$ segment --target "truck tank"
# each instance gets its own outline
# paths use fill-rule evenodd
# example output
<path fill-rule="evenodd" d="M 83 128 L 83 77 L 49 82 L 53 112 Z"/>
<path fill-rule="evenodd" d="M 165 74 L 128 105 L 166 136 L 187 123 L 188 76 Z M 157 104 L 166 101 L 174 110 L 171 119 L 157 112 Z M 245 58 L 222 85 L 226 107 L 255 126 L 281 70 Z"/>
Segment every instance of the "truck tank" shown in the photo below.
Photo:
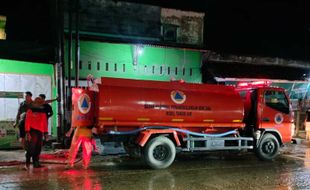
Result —
<path fill-rule="evenodd" d="M 208 126 L 213 127 L 238 128 L 244 126 L 243 120 L 244 114 L 244 105 L 239 94 L 235 92 L 234 87 L 220 85 L 198 84 L 194 84 L 177 81 L 167 82 L 134 80 L 130 79 L 101 78 L 101 85 L 99 85 L 99 93 L 96 99 L 97 114 L 98 125 L 105 126 L 109 125 L 118 126 L 136 126 L 140 127 L 147 126 L 164 126 L 187 127 L 204 127 Z"/>

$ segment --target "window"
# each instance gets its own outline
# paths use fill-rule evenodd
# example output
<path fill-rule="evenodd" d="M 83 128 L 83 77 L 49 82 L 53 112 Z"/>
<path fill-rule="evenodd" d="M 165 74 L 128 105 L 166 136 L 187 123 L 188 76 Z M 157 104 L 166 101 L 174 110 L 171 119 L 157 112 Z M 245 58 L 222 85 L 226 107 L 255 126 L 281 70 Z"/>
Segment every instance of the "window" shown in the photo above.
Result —
<path fill-rule="evenodd" d="M 156 73 L 155 72 L 155 66 L 152 66 L 152 74 Z"/>
<path fill-rule="evenodd" d="M 100 70 L 100 62 L 97 62 L 97 70 Z"/>
<path fill-rule="evenodd" d="M 105 66 L 105 71 L 109 71 L 109 63 L 106 63 Z"/>
<path fill-rule="evenodd" d="M 183 76 L 184 76 L 186 72 L 185 73 L 186 69 L 184 67 L 183 70 Z"/>
<path fill-rule="evenodd" d="M 0 15 L 0 40 L 5 40 L 6 38 L 5 28 L 6 24 L 6 19 L 7 21 L 6 16 L 4 16 Z"/>
<path fill-rule="evenodd" d="M 170 75 L 170 67 L 168 67 L 167 70 L 167 74 Z"/>
<path fill-rule="evenodd" d="M 190 75 L 191 77 L 193 73 L 193 69 L 191 68 L 190 68 Z"/>
<path fill-rule="evenodd" d="M 125 68 L 125 64 L 123 64 L 123 71 L 124 73 L 126 69 Z"/>
<path fill-rule="evenodd" d="M 88 70 L 91 70 L 91 61 L 88 61 Z"/>
<path fill-rule="evenodd" d="M 175 75 L 178 75 L 178 68 L 176 66 L 175 71 Z"/>
<path fill-rule="evenodd" d="M 162 24 L 162 33 L 163 39 L 164 41 L 175 42 L 177 41 L 177 31 L 179 26 L 171 24 Z"/>
<path fill-rule="evenodd" d="M 115 63 L 114 66 L 114 71 L 117 72 L 117 63 Z"/>
<path fill-rule="evenodd" d="M 288 101 L 283 91 L 278 91 L 268 90 L 266 91 L 265 92 L 264 97 L 265 105 L 266 105 L 271 108 L 284 113 L 288 114 L 289 112 L 289 106 Z"/>

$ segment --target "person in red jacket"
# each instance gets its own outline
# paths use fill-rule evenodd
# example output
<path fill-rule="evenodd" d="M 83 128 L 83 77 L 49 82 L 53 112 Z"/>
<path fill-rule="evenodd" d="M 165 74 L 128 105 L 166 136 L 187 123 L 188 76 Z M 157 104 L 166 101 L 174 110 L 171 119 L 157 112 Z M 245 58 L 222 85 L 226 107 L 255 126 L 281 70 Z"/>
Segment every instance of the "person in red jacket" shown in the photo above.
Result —
<path fill-rule="evenodd" d="M 43 136 L 43 133 L 46 139 L 47 137 L 48 127 L 46 114 L 43 106 L 44 102 L 45 101 L 38 97 L 34 100 L 32 107 L 26 112 L 25 126 L 26 136 L 26 162 L 25 169 L 29 169 L 30 163 L 30 159 L 32 158 L 33 163 L 33 167 L 36 168 L 42 167 L 39 161 L 39 157 L 41 152 Z"/>

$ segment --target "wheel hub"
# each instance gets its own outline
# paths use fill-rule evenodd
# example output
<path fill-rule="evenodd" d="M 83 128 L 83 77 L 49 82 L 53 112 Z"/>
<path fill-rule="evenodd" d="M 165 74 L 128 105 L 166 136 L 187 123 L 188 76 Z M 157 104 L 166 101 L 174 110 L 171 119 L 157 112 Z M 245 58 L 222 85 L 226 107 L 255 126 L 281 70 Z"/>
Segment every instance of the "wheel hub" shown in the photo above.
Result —
<path fill-rule="evenodd" d="M 263 151 L 268 154 L 273 153 L 273 152 L 275 148 L 275 144 L 271 141 L 269 141 L 265 143 L 264 146 Z"/>
<path fill-rule="evenodd" d="M 165 146 L 161 145 L 157 145 L 159 146 L 156 146 L 153 152 L 153 155 L 156 160 L 162 161 L 166 159 L 168 155 L 169 151 L 168 150 Z"/>

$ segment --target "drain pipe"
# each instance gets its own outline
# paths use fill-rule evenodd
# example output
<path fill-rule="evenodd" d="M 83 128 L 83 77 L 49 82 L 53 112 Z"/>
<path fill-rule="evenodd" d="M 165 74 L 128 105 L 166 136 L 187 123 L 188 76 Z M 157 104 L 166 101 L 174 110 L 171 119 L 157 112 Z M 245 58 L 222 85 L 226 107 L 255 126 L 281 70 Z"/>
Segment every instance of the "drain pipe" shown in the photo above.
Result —
<path fill-rule="evenodd" d="M 80 59 L 80 49 L 79 32 L 79 0 L 76 0 L 76 16 L 75 23 L 76 21 L 75 30 L 75 87 L 78 87 L 79 85 L 79 71 L 80 65 L 79 67 Z"/>

